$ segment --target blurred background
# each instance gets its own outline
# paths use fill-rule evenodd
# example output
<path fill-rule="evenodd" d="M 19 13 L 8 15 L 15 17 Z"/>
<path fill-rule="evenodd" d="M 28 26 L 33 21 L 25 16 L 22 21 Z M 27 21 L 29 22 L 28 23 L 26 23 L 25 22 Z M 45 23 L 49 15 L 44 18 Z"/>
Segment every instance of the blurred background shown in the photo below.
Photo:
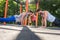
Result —
<path fill-rule="evenodd" d="M 43 10 L 47 10 L 53 15 L 59 18 L 60 20 L 60 0 L 39 0 L 39 8 L 41 8 Z M 22 4 L 22 10 L 23 8 L 22 12 L 23 12 L 27 11 L 25 9 L 26 5 L 25 7 L 26 0 L 8 0 L 8 6 L 7 17 L 17 14 L 20 14 L 20 4 Z M 6 0 L 0 0 L 0 17 L 4 17 L 4 12 L 5 8 Z M 31 9 L 34 13 L 36 10 L 36 4 L 38 0 L 29 0 L 29 6 L 28 6 L 30 11 Z M 38 20 L 39 18 L 38 25 L 41 25 L 41 20 L 40 22 L 41 18 L 39 15 L 39 17 Z M 52 26 L 52 23 L 48 22 L 48 26 Z M 36 25 L 34 23 L 31 24 Z"/>

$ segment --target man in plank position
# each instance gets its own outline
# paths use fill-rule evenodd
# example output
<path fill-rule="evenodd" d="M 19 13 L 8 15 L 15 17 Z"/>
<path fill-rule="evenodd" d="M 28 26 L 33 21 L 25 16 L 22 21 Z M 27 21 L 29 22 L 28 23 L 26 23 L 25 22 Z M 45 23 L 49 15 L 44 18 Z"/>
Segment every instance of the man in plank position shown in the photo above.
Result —
<path fill-rule="evenodd" d="M 0 18 L 0 22 L 17 22 L 15 23 L 20 22 L 21 22 L 21 25 L 23 25 L 23 20 L 28 17 L 28 16 L 33 14 L 34 13 L 30 10 L 31 11 L 21 13 L 20 15 L 15 15 L 5 18 Z"/>
<path fill-rule="evenodd" d="M 47 11 L 43 11 L 40 9 L 39 9 L 35 12 L 38 12 L 42 17 L 42 26 L 45 27 L 47 26 L 47 21 L 51 22 L 52 23 L 56 25 L 54 26 L 60 26 L 60 20 L 54 16 L 49 12 Z"/>

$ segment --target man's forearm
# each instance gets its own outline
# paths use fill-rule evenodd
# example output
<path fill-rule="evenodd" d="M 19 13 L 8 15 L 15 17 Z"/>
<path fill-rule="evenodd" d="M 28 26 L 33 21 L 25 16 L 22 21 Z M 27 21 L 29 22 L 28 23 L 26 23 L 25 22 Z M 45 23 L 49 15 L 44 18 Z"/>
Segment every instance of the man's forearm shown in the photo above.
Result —
<path fill-rule="evenodd" d="M 23 18 L 21 18 L 21 25 L 23 25 Z"/>
<path fill-rule="evenodd" d="M 44 20 L 45 24 L 44 26 L 47 27 L 47 23 L 46 19 Z"/>
<path fill-rule="evenodd" d="M 42 25 L 43 27 L 43 17 L 41 21 Z"/>

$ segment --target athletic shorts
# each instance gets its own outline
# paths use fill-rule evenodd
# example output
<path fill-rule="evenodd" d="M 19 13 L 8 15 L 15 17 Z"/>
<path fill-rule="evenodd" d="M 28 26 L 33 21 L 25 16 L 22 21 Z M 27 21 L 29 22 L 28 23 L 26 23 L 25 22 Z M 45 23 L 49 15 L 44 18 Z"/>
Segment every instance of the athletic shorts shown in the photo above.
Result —
<path fill-rule="evenodd" d="M 53 21 L 53 25 L 58 26 L 60 26 L 60 20 L 56 18 L 54 22 Z"/>

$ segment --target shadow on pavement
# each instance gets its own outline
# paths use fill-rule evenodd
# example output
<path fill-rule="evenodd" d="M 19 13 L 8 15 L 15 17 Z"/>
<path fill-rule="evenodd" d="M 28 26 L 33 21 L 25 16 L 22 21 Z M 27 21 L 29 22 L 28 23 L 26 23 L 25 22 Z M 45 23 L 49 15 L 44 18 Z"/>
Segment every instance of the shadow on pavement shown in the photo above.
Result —
<path fill-rule="evenodd" d="M 23 27 L 22 32 L 21 30 L 20 35 L 19 33 L 16 39 L 17 40 L 41 40 L 41 38 L 40 38 L 36 35 L 27 27 Z"/>
<path fill-rule="evenodd" d="M 56 30 L 60 30 L 60 27 L 50 27 L 52 28 L 48 27 L 47 29 Z"/>
<path fill-rule="evenodd" d="M 43 32 L 33 32 L 36 33 L 45 34 L 56 35 L 60 35 L 60 33 L 55 33 Z"/>
<path fill-rule="evenodd" d="M 16 31 L 20 31 L 22 30 L 16 29 L 6 28 L 0 27 L 0 29 L 11 30 Z"/>

